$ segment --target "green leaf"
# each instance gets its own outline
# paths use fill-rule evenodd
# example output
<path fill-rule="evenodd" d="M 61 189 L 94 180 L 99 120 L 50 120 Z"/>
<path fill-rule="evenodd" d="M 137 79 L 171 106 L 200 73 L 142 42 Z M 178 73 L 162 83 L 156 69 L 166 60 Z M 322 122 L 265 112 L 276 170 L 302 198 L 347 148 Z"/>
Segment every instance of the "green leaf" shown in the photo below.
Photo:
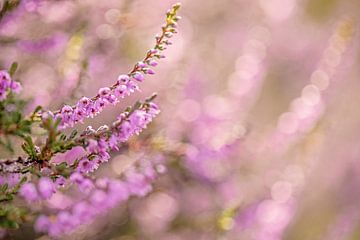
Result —
<path fill-rule="evenodd" d="M 31 137 L 29 136 L 24 136 L 24 138 L 25 142 L 22 145 L 22 149 L 31 157 L 35 158 L 37 154 L 36 153 L 35 145 L 34 144 Z"/>
<path fill-rule="evenodd" d="M 78 132 L 76 131 L 78 130 L 73 130 L 70 135 L 68 139 L 70 140 L 75 138 Z"/>
<path fill-rule="evenodd" d="M 56 170 L 60 172 L 64 171 L 67 167 L 67 163 L 65 162 L 62 163 L 56 166 Z"/>
<path fill-rule="evenodd" d="M 17 62 L 13 62 L 10 68 L 9 73 L 11 77 L 13 77 L 18 67 L 18 63 Z"/>
<path fill-rule="evenodd" d="M 4 193 L 4 191 L 5 193 L 8 188 L 8 184 L 6 183 L 0 186 L 0 192 Z"/>
<path fill-rule="evenodd" d="M 8 228 L 12 229 L 16 229 L 19 228 L 19 224 L 16 221 L 8 219 L 1 219 L 0 222 L 0 227 L 10 229 Z"/>
<path fill-rule="evenodd" d="M 42 110 L 42 106 L 38 105 L 40 106 L 37 106 L 33 112 L 33 114 L 35 114 Z"/>

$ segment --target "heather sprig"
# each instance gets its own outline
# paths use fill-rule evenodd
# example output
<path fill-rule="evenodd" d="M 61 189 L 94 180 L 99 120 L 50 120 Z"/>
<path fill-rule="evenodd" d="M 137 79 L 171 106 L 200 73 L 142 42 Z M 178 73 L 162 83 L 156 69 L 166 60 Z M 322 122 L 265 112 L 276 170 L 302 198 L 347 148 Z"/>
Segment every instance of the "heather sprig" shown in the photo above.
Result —
<path fill-rule="evenodd" d="M 143 102 L 138 102 L 132 107 L 128 107 L 110 126 L 104 125 L 95 130 L 90 126 L 85 129 L 79 136 L 76 130 L 75 130 L 67 136 L 57 130 L 60 120 L 54 121 L 50 115 L 43 120 L 42 127 L 48 131 L 48 137 L 45 144 L 41 148 L 35 145 L 31 137 L 27 136 L 22 147 L 29 157 L 20 157 L 16 159 L 1 161 L 0 167 L 4 172 L 11 173 L 21 173 L 36 172 L 41 176 L 41 170 L 48 169 L 53 176 L 62 175 L 68 176 L 70 171 L 76 170 L 87 173 L 94 171 L 100 164 L 109 160 L 111 151 L 118 151 L 120 144 L 125 142 L 132 136 L 141 132 L 152 120 L 160 111 L 157 105 L 151 101 L 157 96 L 154 95 Z M 62 165 L 66 162 L 59 163 L 54 163 L 50 160 L 57 154 L 65 153 L 76 147 L 82 147 L 86 155 L 76 160 L 72 166 Z"/>
<path fill-rule="evenodd" d="M 123 173 L 121 178 L 109 178 L 105 177 L 95 179 L 84 176 L 77 172 L 72 174 L 70 178 L 70 183 L 74 184 L 82 192 L 81 197 L 73 200 L 70 206 L 65 209 L 60 210 L 51 215 L 40 215 L 37 219 L 34 226 L 36 231 L 46 233 L 55 238 L 60 237 L 66 234 L 73 233 L 80 225 L 89 224 L 94 221 L 99 215 L 103 215 L 116 206 L 121 203 L 128 201 L 130 197 L 142 197 L 149 193 L 152 189 L 152 183 L 160 172 L 157 171 L 157 165 L 152 164 L 149 160 L 141 160 L 137 165 L 127 170 Z M 42 193 L 36 192 L 36 198 Z"/>
<path fill-rule="evenodd" d="M 25 155 L 0 160 L 0 202 L 6 204 L 0 210 L 0 226 L 5 228 L 16 227 L 25 220 L 22 214 L 16 214 L 12 212 L 24 212 L 20 208 L 13 210 L 14 199 L 18 196 L 30 203 L 50 200 L 54 194 L 64 187 L 75 184 L 83 196 L 80 200 L 79 204 L 85 201 L 85 196 L 89 197 L 88 203 L 94 205 L 89 207 L 94 213 L 89 217 L 94 217 L 98 212 L 98 203 L 106 210 L 127 199 L 131 196 L 143 196 L 152 190 L 150 183 L 155 179 L 156 173 L 154 166 L 147 164 L 135 167 L 124 175 L 123 179 L 110 180 L 98 187 L 98 181 L 93 173 L 101 164 L 110 160 L 112 151 L 119 151 L 122 144 L 129 140 L 132 136 L 140 134 L 160 111 L 158 107 L 153 101 L 156 95 L 151 96 L 143 102 L 138 102 L 132 107 L 128 107 L 110 126 L 104 125 L 95 130 L 90 126 L 80 133 L 75 129 L 69 134 L 62 132 L 66 128 L 72 127 L 87 118 L 96 116 L 108 105 L 118 103 L 120 99 L 125 97 L 139 89 L 138 84 L 144 80 L 145 75 L 155 73 L 152 68 L 156 66 L 158 60 L 165 57 L 162 53 L 170 43 L 170 38 L 176 33 L 177 21 L 181 19 L 176 14 L 181 4 L 176 4 L 166 13 L 166 22 L 162 29 L 162 33 L 156 37 L 156 42 L 154 48 L 148 51 L 144 59 L 136 64 L 128 74 L 119 76 L 116 83 L 110 87 L 100 88 L 97 95 L 91 98 L 83 97 L 73 106 L 66 105 L 56 112 L 47 111 L 39 105 L 27 118 L 22 114 L 25 101 L 19 102 L 14 97 L 14 93 L 18 93 L 21 89 L 21 85 L 12 79 L 18 64 L 13 64 L 9 71 L 0 71 L 0 105 L 1 109 L 0 120 L 0 136 L 6 138 L 9 143 L 7 135 L 16 135 L 23 139 L 22 148 Z M 72 216 L 73 221 L 79 220 L 68 228 L 60 229 L 60 231 L 70 230 L 89 220 L 76 215 L 77 204 L 71 213 L 60 212 L 54 222 L 46 228 L 47 223 L 44 217 L 40 217 L 35 224 L 36 230 L 47 233 L 52 236 L 58 236 L 59 225 L 68 226 L 63 224 L 67 216 Z M 71 161 L 58 161 L 58 156 L 80 150 L 81 154 Z M 33 134 L 31 126 L 35 122 L 41 130 L 38 136 Z M 6 143 L 12 149 L 11 145 Z"/>
<path fill-rule="evenodd" d="M 97 94 L 93 97 L 81 97 L 76 104 L 72 106 L 68 105 L 64 105 L 61 109 L 51 113 L 57 119 L 61 119 L 59 127 L 63 129 L 74 126 L 77 123 L 82 123 L 85 118 L 92 118 L 99 114 L 107 105 L 113 105 L 118 104 L 119 100 L 139 90 L 138 84 L 145 80 L 145 75 L 150 75 L 155 74 L 153 67 L 157 66 L 157 61 L 165 57 L 162 52 L 172 43 L 170 40 L 177 31 L 177 22 L 182 18 L 176 14 L 180 7 L 180 4 L 176 4 L 166 13 L 166 23 L 162 26 L 162 30 L 161 34 L 156 36 L 155 46 L 149 50 L 143 60 L 136 63 L 131 71 L 127 74 L 120 75 L 117 80 L 112 86 L 100 88 Z M 46 112 L 45 116 L 50 112 Z"/>

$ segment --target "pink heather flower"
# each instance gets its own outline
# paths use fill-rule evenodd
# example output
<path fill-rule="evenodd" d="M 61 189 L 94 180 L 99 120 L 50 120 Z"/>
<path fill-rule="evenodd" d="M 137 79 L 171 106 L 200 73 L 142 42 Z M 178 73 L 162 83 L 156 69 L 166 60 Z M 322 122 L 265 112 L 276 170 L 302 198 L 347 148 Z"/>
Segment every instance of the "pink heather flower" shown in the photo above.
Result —
<path fill-rule="evenodd" d="M 66 178 L 62 176 L 59 176 L 55 181 L 55 183 L 56 187 L 60 187 L 64 186 L 66 182 Z"/>
<path fill-rule="evenodd" d="M 21 91 L 21 87 L 20 83 L 12 80 L 8 72 L 4 70 L 0 71 L 0 100 L 4 100 L 7 96 L 7 93 L 9 90 L 15 92 L 15 93 L 19 93 Z"/>
<path fill-rule="evenodd" d="M 145 78 L 143 74 L 139 72 L 135 72 L 133 75 L 133 78 L 138 81 L 141 82 L 143 82 Z"/>
<path fill-rule="evenodd" d="M 84 222 L 84 221 L 88 220 L 89 216 L 90 218 L 92 214 L 91 211 L 88 211 L 91 209 L 91 205 L 88 203 L 84 201 L 82 201 L 78 203 L 73 207 L 73 217 L 78 219 L 80 222 Z"/>
<path fill-rule="evenodd" d="M 144 196 L 152 190 L 151 182 L 154 178 L 153 173 L 149 170 L 154 166 L 150 163 L 145 162 L 141 164 L 146 168 L 147 168 L 144 173 L 144 168 L 139 172 L 133 169 L 129 173 L 125 175 L 126 180 L 113 179 L 103 178 L 97 179 L 95 184 L 89 179 L 85 178 L 79 173 L 71 175 L 70 179 L 75 181 L 78 185 L 79 189 L 85 185 L 92 186 L 84 192 L 83 192 L 87 198 L 74 203 L 70 209 L 58 212 L 55 222 L 50 222 L 48 218 L 43 216 L 39 217 L 36 224 L 36 231 L 46 232 L 46 230 L 51 237 L 59 237 L 65 233 L 75 230 L 80 225 L 89 223 L 97 218 L 97 216 L 104 213 L 124 201 L 128 200 L 131 195 L 140 197 Z"/>
<path fill-rule="evenodd" d="M 43 199 L 49 199 L 55 192 L 55 188 L 54 183 L 50 178 L 46 177 L 41 177 L 38 183 L 38 190 Z"/>
<path fill-rule="evenodd" d="M 105 206 L 107 196 L 105 192 L 101 190 L 95 190 L 91 195 L 90 201 L 92 205 L 99 208 L 104 207 L 104 204 Z"/>
<path fill-rule="evenodd" d="M 153 67 L 155 67 L 159 64 L 154 60 L 152 59 L 148 61 L 148 64 Z"/>
<path fill-rule="evenodd" d="M 98 92 L 98 94 L 101 96 L 99 97 L 104 97 L 108 96 L 111 92 L 111 89 L 107 87 L 103 87 L 105 88 L 100 88 Z"/>
<path fill-rule="evenodd" d="M 82 192 L 84 193 L 88 193 L 94 188 L 94 184 L 93 183 L 90 179 L 84 178 L 78 185 L 78 189 Z"/>
<path fill-rule="evenodd" d="M 127 86 L 123 85 L 120 85 L 116 87 L 114 91 L 115 96 L 119 98 L 123 98 L 127 95 L 129 95 L 130 91 L 129 92 Z"/>
<path fill-rule="evenodd" d="M 111 150 L 118 151 L 119 149 L 118 145 L 119 143 L 119 137 L 115 134 L 113 134 L 109 139 L 109 147 Z"/>
<path fill-rule="evenodd" d="M 45 120 L 49 118 L 49 117 L 54 118 L 55 117 L 53 113 L 50 111 L 45 111 L 47 112 L 43 112 L 41 115 L 42 119 Z"/>
<path fill-rule="evenodd" d="M 155 73 L 152 69 L 148 68 L 147 70 L 146 68 L 146 74 L 150 74 L 151 75 L 155 74 Z"/>
<path fill-rule="evenodd" d="M 150 111 L 149 109 L 149 114 L 154 116 L 155 115 L 159 114 L 160 113 L 160 109 L 159 108 L 155 103 L 151 102 L 149 103 Z"/>
<path fill-rule="evenodd" d="M 35 186 L 33 183 L 26 183 L 20 188 L 19 192 L 20 196 L 22 196 L 26 201 L 31 202 L 35 201 L 39 199 L 39 195 Z"/>
<path fill-rule="evenodd" d="M 76 184 L 81 192 L 87 193 L 91 191 L 94 186 L 94 185 L 90 179 L 84 178 L 82 174 L 78 172 L 74 172 L 70 177 L 70 181 Z"/>
<path fill-rule="evenodd" d="M 141 128 L 143 128 L 145 127 L 147 123 L 146 118 L 146 112 L 139 110 L 137 110 L 133 112 L 129 118 L 129 120 L 131 124 Z"/>
<path fill-rule="evenodd" d="M 60 225 L 58 224 L 51 224 L 49 228 L 48 234 L 50 234 L 48 235 L 54 238 L 57 238 L 64 234 L 64 232 Z"/>
<path fill-rule="evenodd" d="M 152 49 L 149 51 L 153 56 L 153 54 L 157 54 L 158 52 L 158 50 L 156 49 Z"/>
<path fill-rule="evenodd" d="M 38 232 L 46 232 L 48 231 L 51 224 L 51 223 L 48 217 L 43 215 L 40 215 L 37 219 L 34 225 L 35 230 Z"/>
<path fill-rule="evenodd" d="M 130 81 L 130 77 L 127 75 L 121 75 L 118 77 L 118 81 L 117 79 L 118 84 L 125 84 L 129 82 Z"/>
<path fill-rule="evenodd" d="M 4 100 L 6 97 L 6 92 L 4 92 L 0 91 L 0 100 Z"/>
<path fill-rule="evenodd" d="M 4 70 L 1 70 L 0 73 L 0 85 L 2 88 L 4 83 L 7 87 L 10 82 L 11 82 L 11 78 L 8 72 Z"/>
<path fill-rule="evenodd" d="M 82 180 L 83 182 L 84 177 L 79 173 L 77 172 L 73 172 L 75 173 L 72 173 L 70 177 L 70 181 L 77 184 L 81 183 Z"/>
<path fill-rule="evenodd" d="M 134 82 L 133 81 L 129 81 L 126 85 L 127 88 L 130 93 L 132 93 L 139 90 L 139 89 L 138 85 Z"/>
<path fill-rule="evenodd" d="M 79 106 L 80 108 L 84 108 L 88 107 L 91 102 L 91 101 L 90 99 L 86 97 L 83 97 L 78 101 L 77 106 Z"/>
<path fill-rule="evenodd" d="M 125 141 L 130 137 L 133 130 L 133 126 L 127 121 L 123 122 L 120 126 L 119 139 L 122 139 L 119 141 Z"/>
<path fill-rule="evenodd" d="M 107 188 L 109 183 L 109 179 L 105 177 L 104 178 L 100 178 L 96 179 L 96 183 L 95 183 L 97 188 L 104 189 L 106 189 Z"/>
<path fill-rule="evenodd" d="M 98 151 L 98 142 L 96 140 L 92 139 L 91 138 L 88 142 L 88 145 L 86 149 L 87 151 L 93 153 L 97 153 Z"/>
<path fill-rule="evenodd" d="M 106 106 L 107 102 L 105 99 L 106 98 L 101 98 L 97 99 L 94 106 L 96 113 L 97 114 L 101 111 L 102 111 L 105 106 Z"/>
<path fill-rule="evenodd" d="M 73 108 L 71 106 L 67 105 L 63 106 L 63 107 L 61 111 L 61 113 L 66 114 L 71 114 L 73 112 Z"/>
<path fill-rule="evenodd" d="M 140 68 L 145 68 L 146 66 L 146 64 L 145 63 L 140 61 L 140 62 L 137 63 L 137 66 Z"/>
<path fill-rule="evenodd" d="M 106 99 L 107 100 L 109 104 L 111 104 L 115 105 L 119 102 L 117 98 L 114 94 L 110 94 Z"/>
<path fill-rule="evenodd" d="M 78 171 L 82 173 L 87 173 L 95 171 L 98 167 L 98 165 L 97 161 L 91 161 L 87 159 L 84 159 L 80 161 L 78 167 Z"/>
<path fill-rule="evenodd" d="M 75 108 L 74 111 L 73 118 L 74 122 L 83 122 L 84 117 L 85 115 L 85 111 L 81 109 L 77 108 Z"/>
<path fill-rule="evenodd" d="M 22 88 L 19 82 L 13 81 L 11 81 L 10 85 L 10 89 L 16 93 L 21 93 L 19 92 L 23 89 Z"/>
<path fill-rule="evenodd" d="M 0 176 L 0 185 L 7 184 L 8 184 L 9 187 L 12 187 L 16 185 L 20 180 L 20 174 L 16 173 L 6 173 L 8 174 L 4 174 Z"/>
<path fill-rule="evenodd" d="M 152 189 L 152 188 L 149 182 L 144 175 L 138 173 L 132 172 L 134 173 L 129 173 L 126 178 L 127 179 L 127 183 L 129 187 L 130 192 L 134 195 L 142 197 L 149 193 Z"/>
<path fill-rule="evenodd" d="M 67 229 L 67 230 L 71 230 L 72 226 L 72 218 L 71 214 L 67 211 L 60 211 L 57 215 L 57 224 L 61 225 L 61 227 Z"/>

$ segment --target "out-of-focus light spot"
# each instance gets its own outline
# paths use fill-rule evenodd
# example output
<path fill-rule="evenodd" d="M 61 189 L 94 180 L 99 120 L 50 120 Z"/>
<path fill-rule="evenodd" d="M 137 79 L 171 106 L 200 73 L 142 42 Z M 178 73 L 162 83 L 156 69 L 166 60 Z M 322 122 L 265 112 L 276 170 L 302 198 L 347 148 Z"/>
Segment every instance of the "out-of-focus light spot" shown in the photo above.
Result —
<path fill-rule="evenodd" d="M 288 182 L 284 181 L 278 181 L 272 186 L 271 191 L 271 195 L 274 201 L 278 202 L 279 203 L 283 203 L 287 202 L 290 198 L 292 194 L 292 184 Z"/>
<path fill-rule="evenodd" d="M 312 84 L 314 84 L 318 89 L 322 91 L 326 89 L 329 85 L 329 77 L 326 72 L 325 72 L 321 70 L 317 70 L 312 74 L 311 79 Z"/>
<path fill-rule="evenodd" d="M 291 165 L 287 167 L 286 168 L 284 172 L 284 178 L 285 178 L 295 186 L 302 186 L 304 183 L 305 178 L 304 173 L 301 167 L 296 165 Z"/>
<path fill-rule="evenodd" d="M 296 4 L 296 0 L 259 0 L 260 5 L 261 7 L 269 18 L 275 21 L 283 21 L 287 19 L 293 12 L 295 8 Z"/>
<path fill-rule="evenodd" d="M 255 56 L 246 54 L 239 57 L 236 62 L 236 69 L 246 72 L 249 74 L 249 77 L 253 77 L 259 70 L 259 61 Z"/>
<path fill-rule="evenodd" d="M 228 99 L 225 98 L 218 95 L 209 95 L 211 96 L 207 96 L 204 100 L 204 108 L 207 115 L 214 118 L 221 119 L 227 118 L 229 113 L 233 110 L 231 104 Z"/>
<path fill-rule="evenodd" d="M 246 134 L 247 130 L 245 126 L 241 124 L 237 124 L 233 126 L 231 133 L 231 137 L 236 138 L 238 138 L 244 136 Z"/>
<path fill-rule="evenodd" d="M 227 208 L 229 209 L 225 209 L 222 214 L 218 220 L 218 224 L 219 228 L 226 231 L 231 230 L 234 226 L 235 224 L 234 217 L 237 211 L 236 212 L 236 208 Z"/>
<path fill-rule="evenodd" d="M 260 41 L 265 44 L 268 44 L 270 40 L 271 36 L 271 35 L 270 31 L 266 28 L 262 26 L 256 26 L 252 27 L 249 33 L 249 38 L 255 39 Z"/>
<path fill-rule="evenodd" d="M 311 84 L 312 85 L 307 85 L 307 86 L 303 88 L 302 93 L 302 98 L 305 102 L 307 104 L 311 106 L 317 105 L 320 101 L 320 94 L 319 90 L 315 85 Z"/>
<path fill-rule="evenodd" d="M 331 37 L 329 41 L 329 45 L 336 49 L 340 54 L 344 53 L 344 52 L 346 49 L 346 41 L 339 36 L 337 35 L 335 35 Z"/>
<path fill-rule="evenodd" d="M 178 108 L 178 110 L 177 114 L 180 119 L 186 122 L 192 122 L 198 119 L 200 115 L 201 111 L 201 107 L 199 103 L 196 101 L 191 99 L 187 99 L 183 101 L 182 102 Z"/>
<path fill-rule="evenodd" d="M 237 96 L 241 96 L 247 93 L 251 90 L 252 85 L 251 78 L 249 78 L 248 72 L 238 71 L 231 76 L 228 82 L 228 90 L 233 94 Z"/>
<path fill-rule="evenodd" d="M 104 39 L 108 39 L 114 37 L 115 34 L 113 29 L 110 25 L 106 24 L 101 24 L 103 25 L 98 26 L 96 30 L 96 32 L 99 38 Z"/>
<path fill-rule="evenodd" d="M 254 39 L 252 39 L 244 44 L 243 48 L 243 52 L 245 55 L 249 55 L 254 57 L 255 61 L 260 62 L 265 58 L 266 54 L 266 47 L 264 43 L 258 40 Z"/>
<path fill-rule="evenodd" d="M 145 232 L 151 233 L 160 232 L 167 228 L 167 226 L 173 219 L 176 215 L 179 209 L 178 202 L 174 198 L 167 194 L 161 192 L 157 192 L 150 195 L 145 202 L 138 206 L 137 210 L 133 213 L 135 217 Z"/>
<path fill-rule="evenodd" d="M 107 22 L 111 24 L 115 24 L 119 21 L 121 14 L 120 10 L 116 9 L 112 9 L 108 10 L 105 14 L 105 18 Z"/>
<path fill-rule="evenodd" d="M 293 101 L 291 104 L 291 108 L 292 112 L 293 112 L 297 115 L 299 119 L 303 119 L 309 117 L 312 112 L 312 107 L 307 104 L 306 103 L 302 98 L 298 98 L 294 100 Z"/>
<path fill-rule="evenodd" d="M 127 169 L 132 165 L 136 158 L 128 157 L 127 157 L 123 155 L 118 155 L 120 156 L 115 157 L 111 163 L 112 170 L 118 175 L 119 175 L 123 174 L 126 169 Z"/>
<path fill-rule="evenodd" d="M 256 213 L 258 219 L 260 223 L 265 224 L 270 224 L 274 225 L 281 224 L 287 216 L 286 210 L 282 208 L 281 205 L 272 200 L 265 200 L 267 201 L 262 202 L 259 206 Z"/>
<path fill-rule="evenodd" d="M 329 48 L 325 50 L 324 55 L 325 60 L 326 64 L 332 67 L 334 67 L 338 66 L 341 60 L 341 55 L 337 49 L 332 47 L 329 47 Z"/>
<path fill-rule="evenodd" d="M 299 126 L 298 125 L 298 119 L 295 113 L 291 112 L 288 112 L 281 115 L 278 122 L 278 126 L 277 126 L 279 131 L 286 134 L 291 134 L 296 132 Z"/>
<path fill-rule="evenodd" d="M 226 231 L 231 230 L 234 226 L 234 222 L 233 218 L 229 217 L 225 217 L 221 218 L 218 222 L 218 223 L 221 229 L 225 230 Z"/>
<path fill-rule="evenodd" d="M 164 193 L 154 193 L 150 198 L 148 202 L 148 213 L 153 216 L 157 218 L 159 218 L 165 221 L 173 220 L 172 219 L 178 210 L 178 205 L 175 199 L 172 197 Z"/>

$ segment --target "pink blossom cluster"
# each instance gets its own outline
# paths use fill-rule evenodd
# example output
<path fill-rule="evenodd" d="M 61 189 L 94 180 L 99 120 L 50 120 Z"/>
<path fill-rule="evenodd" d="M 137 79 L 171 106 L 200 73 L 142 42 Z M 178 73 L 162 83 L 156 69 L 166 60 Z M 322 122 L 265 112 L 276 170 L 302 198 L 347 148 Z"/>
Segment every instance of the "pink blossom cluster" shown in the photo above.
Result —
<path fill-rule="evenodd" d="M 110 131 L 105 134 L 101 132 L 111 129 L 107 126 L 103 126 L 98 129 L 101 135 L 100 137 L 94 138 L 89 139 L 86 148 L 87 156 L 81 159 L 79 162 L 77 170 L 81 173 L 87 173 L 92 172 L 98 168 L 101 163 L 106 162 L 110 159 L 110 154 L 108 153 L 112 150 L 118 150 L 119 144 L 126 142 L 129 138 L 135 134 L 139 134 L 152 120 L 160 111 L 157 105 L 153 102 L 145 103 L 146 107 L 144 108 L 135 110 L 129 114 L 124 113 L 119 116 L 117 121 L 113 123 L 113 126 Z M 95 131 L 90 127 L 86 130 L 91 133 L 95 133 Z"/>
<path fill-rule="evenodd" d="M 113 90 L 108 87 L 106 87 L 99 89 L 97 97 L 93 98 L 82 97 L 75 105 L 74 107 L 67 105 L 63 106 L 61 110 L 55 114 L 55 118 L 61 118 L 60 128 L 64 129 L 68 127 L 73 127 L 76 123 L 80 122 L 82 123 L 84 119 L 89 118 L 93 118 L 103 110 L 107 105 L 111 104 L 116 105 L 119 101 L 119 99 L 129 95 L 139 89 L 139 88 L 136 82 L 132 81 L 128 75 L 121 75 L 118 79 L 116 86 Z"/>
<path fill-rule="evenodd" d="M 62 107 L 62 109 L 53 113 L 54 116 L 61 119 L 60 128 L 63 129 L 74 126 L 77 123 L 82 123 L 85 118 L 93 118 L 103 110 L 105 106 L 112 104 L 114 105 L 118 103 L 120 99 L 131 94 L 132 93 L 139 90 L 138 82 L 143 82 L 145 79 L 145 75 L 151 75 L 156 74 L 152 68 L 157 66 L 157 60 L 166 57 L 161 52 L 165 50 L 168 46 L 173 44 L 170 40 L 177 31 L 177 21 L 181 19 L 179 16 L 173 17 L 167 19 L 167 24 L 163 26 L 161 35 L 156 35 L 156 44 L 154 48 L 148 51 L 144 60 L 137 63 L 129 74 L 119 76 L 116 83 L 110 87 L 106 87 L 99 89 L 98 94 L 91 98 L 83 97 L 73 106 L 66 105 Z"/>
<path fill-rule="evenodd" d="M 14 91 L 12 92 L 19 93 L 21 90 L 21 86 L 19 82 L 13 80 L 8 72 L 4 70 L 1 70 L 0 73 L 0 100 L 4 100 L 7 96 L 9 91 Z"/>
<path fill-rule="evenodd" d="M 132 168 L 126 171 L 122 180 L 118 179 L 100 178 L 93 180 L 78 173 L 73 173 L 69 180 L 80 188 L 87 184 L 88 187 L 87 193 L 86 197 L 74 202 L 68 209 L 62 210 L 53 217 L 42 215 L 36 220 L 35 227 L 36 231 L 48 233 L 52 237 L 57 238 L 76 230 L 80 225 L 89 224 L 95 220 L 100 215 L 104 214 L 119 204 L 128 200 L 131 196 L 142 197 L 149 193 L 152 189 L 151 182 L 155 180 L 157 173 L 155 166 L 148 161 L 144 161 L 138 169 Z"/>
<path fill-rule="evenodd" d="M 85 148 L 86 156 L 82 157 L 77 166 L 76 171 L 69 179 L 78 183 L 79 189 L 83 192 L 87 192 L 91 189 L 92 185 L 91 181 L 84 177 L 83 175 L 94 171 L 99 167 L 101 163 L 107 162 L 110 158 L 109 152 L 112 150 L 117 150 L 120 143 L 126 142 L 129 138 L 135 134 L 139 134 L 152 120 L 160 111 L 157 105 L 152 102 L 146 102 L 143 107 L 135 110 L 131 113 L 122 113 L 116 122 L 114 122 L 111 129 L 107 126 L 102 126 L 96 131 L 90 127 L 86 130 L 87 134 L 99 134 L 101 135 L 87 140 L 87 145 Z M 30 182 L 21 186 L 19 195 L 29 202 L 48 199 L 56 192 L 56 188 L 65 185 L 65 177 L 59 176 L 54 183 L 49 177 L 41 177 L 36 185 Z M 105 135 L 104 130 L 107 131 Z M 134 186 L 136 189 L 136 184 Z"/>
<path fill-rule="evenodd" d="M 35 184 L 31 182 L 25 183 L 25 184 L 21 186 L 19 193 L 26 201 L 31 202 L 49 199 L 55 193 L 57 188 L 64 185 L 65 183 L 65 178 L 61 177 L 57 178 L 55 182 L 48 177 L 41 177 L 37 183 L 38 184 Z"/>

